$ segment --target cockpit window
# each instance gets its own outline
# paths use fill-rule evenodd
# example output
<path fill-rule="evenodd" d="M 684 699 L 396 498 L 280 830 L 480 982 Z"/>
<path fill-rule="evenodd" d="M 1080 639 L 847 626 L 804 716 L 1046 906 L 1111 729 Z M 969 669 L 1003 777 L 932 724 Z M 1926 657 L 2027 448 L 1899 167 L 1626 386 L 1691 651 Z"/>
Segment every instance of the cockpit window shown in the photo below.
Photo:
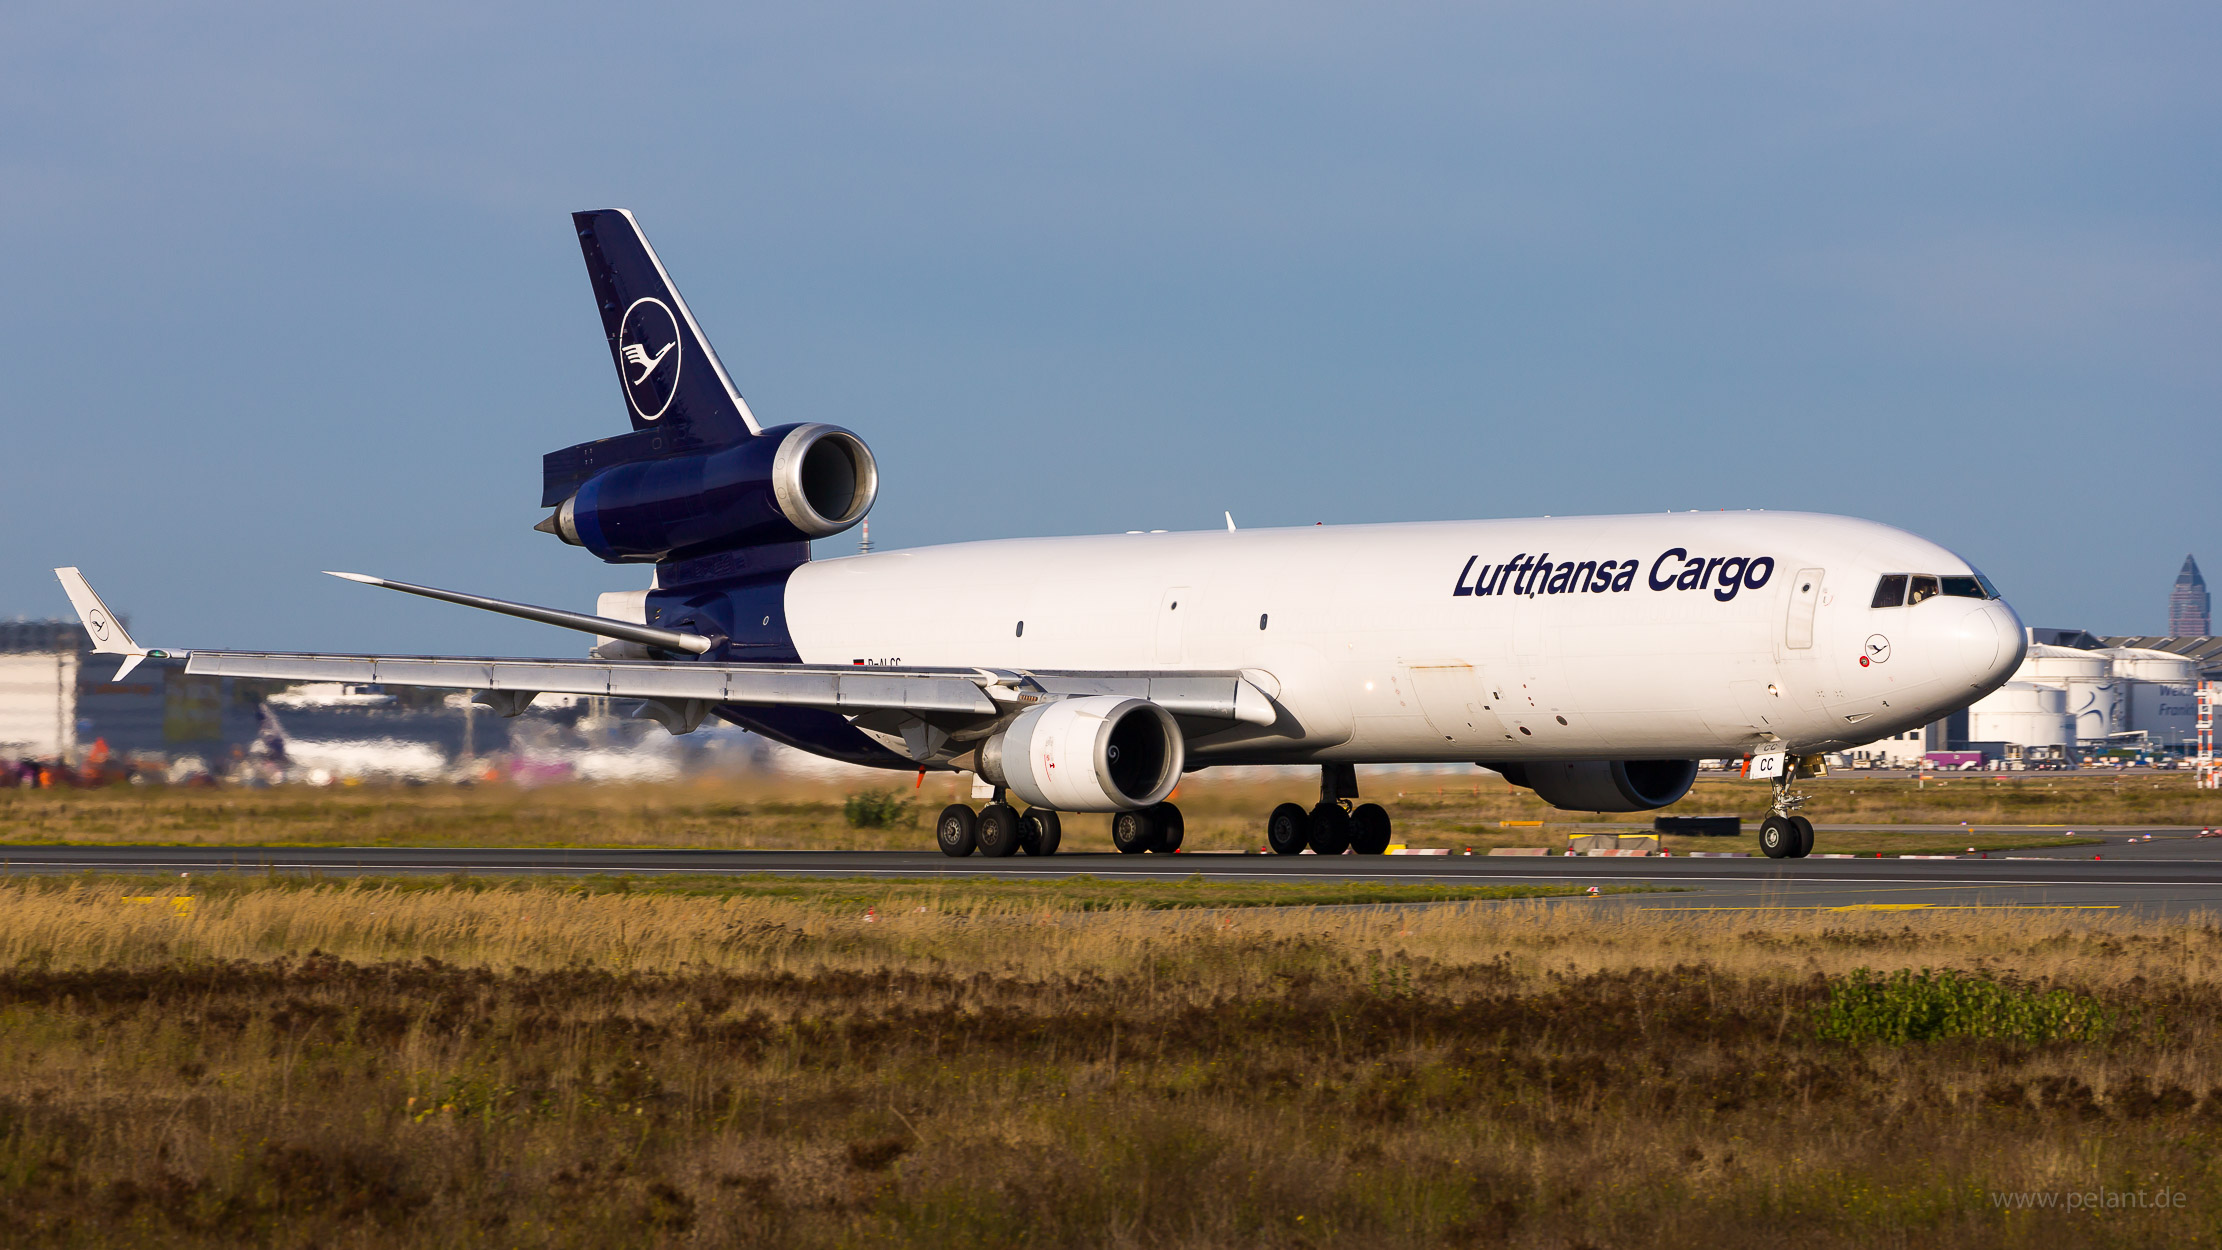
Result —
<path fill-rule="evenodd" d="M 1908 606 L 1939 596 L 1979 599 L 1999 599 L 1999 593 L 1982 573 L 1971 570 L 1970 574 L 1945 576 L 1902 574 L 1881 575 L 1871 604 L 1873 608 Z"/>

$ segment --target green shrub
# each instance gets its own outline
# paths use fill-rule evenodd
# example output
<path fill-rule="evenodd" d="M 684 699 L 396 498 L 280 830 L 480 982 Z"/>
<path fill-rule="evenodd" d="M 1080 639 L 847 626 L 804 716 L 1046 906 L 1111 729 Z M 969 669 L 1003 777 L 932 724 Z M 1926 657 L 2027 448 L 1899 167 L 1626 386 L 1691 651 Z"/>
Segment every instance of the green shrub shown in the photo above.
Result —
<path fill-rule="evenodd" d="M 881 828 L 912 824 L 912 802 L 899 799 L 890 791 L 870 791 L 850 794 L 845 800 L 843 814 L 849 826 L 856 828 Z"/>
<path fill-rule="evenodd" d="M 2091 997 L 2063 989 L 2046 990 L 1986 975 L 1955 971 L 1901 970 L 1885 976 L 1864 968 L 1831 983 L 1828 998 L 1818 1009 L 1817 1034 L 1831 1041 L 1899 1043 L 1957 1038 L 1999 1039 L 2028 1043 L 2055 1041 L 2102 1041 L 2114 1031 L 2118 1014 Z"/>

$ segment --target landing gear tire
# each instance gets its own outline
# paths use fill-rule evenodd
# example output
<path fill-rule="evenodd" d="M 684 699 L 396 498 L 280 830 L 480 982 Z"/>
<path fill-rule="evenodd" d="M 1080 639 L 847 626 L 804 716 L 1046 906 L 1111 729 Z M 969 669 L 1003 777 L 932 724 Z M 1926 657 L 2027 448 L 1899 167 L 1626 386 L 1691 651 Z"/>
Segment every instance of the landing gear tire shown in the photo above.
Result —
<path fill-rule="evenodd" d="M 1158 842 L 1153 849 L 1161 853 L 1178 852 L 1184 838 L 1185 827 L 1182 812 L 1172 803 L 1160 803 L 1152 809 L 1158 828 Z"/>
<path fill-rule="evenodd" d="M 1384 808 L 1377 804 L 1368 803 L 1358 806 L 1351 814 L 1351 828 L 1350 845 L 1360 855 L 1380 855 L 1385 853 L 1393 837 L 1392 821 Z"/>
<path fill-rule="evenodd" d="M 1309 817 L 1308 839 L 1312 850 L 1319 855 L 1341 855 L 1351 846 L 1352 815 L 1337 803 L 1323 802 L 1313 808 Z"/>
<path fill-rule="evenodd" d="M 1117 850 L 1123 854 L 1141 854 L 1157 848 L 1158 842 L 1158 823 L 1152 808 L 1136 811 L 1121 811 L 1113 817 L 1111 828 L 1112 839 Z"/>
<path fill-rule="evenodd" d="M 1022 829 L 1019 813 L 1006 803 L 990 803 L 979 812 L 976 821 L 976 839 L 980 852 L 987 857 L 1007 857 L 1018 852 L 1022 841 Z"/>
<path fill-rule="evenodd" d="M 1809 819 L 1801 815 L 1794 815 L 1789 818 L 1796 827 L 1798 838 L 1798 845 L 1791 857 L 1802 858 L 1811 854 L 1815 839 L 1815 832 L 1813 824 Z"/>
<path fill-rule="evenodd" d="M 1309 838 L 1309 814 L 1301 805 L 1286 802 L 1275 808 L 1268 819 L 1268 847 L 1278 855 L 1298 855 L 1307 847 Z"/>
<path fill-rule="evenodd" d="M 970 807 L 960 804 L 952 804 L 942 810 L 936 822 L 936 841 L 944 854 L 955 859 L 970 856 L 977 847 L 977 817 Z"/>
<path fill-rule="evenodd" d="M 1761 848 L 1767 857 L 1777 859 L 1797 856 L 1802 840 L 1793 818 L 1781 815 L 1768 815 L 1761 824 L 1759 835 Z"/>
<path fill-rule="evenodd" d="M 1022 818 L 1020 849 L 1029 856 L 1045 856 L 1055 854 L 1061 841 L 1061 821 L 1057 812 L 1040 808 L 1029 808 Z"/>

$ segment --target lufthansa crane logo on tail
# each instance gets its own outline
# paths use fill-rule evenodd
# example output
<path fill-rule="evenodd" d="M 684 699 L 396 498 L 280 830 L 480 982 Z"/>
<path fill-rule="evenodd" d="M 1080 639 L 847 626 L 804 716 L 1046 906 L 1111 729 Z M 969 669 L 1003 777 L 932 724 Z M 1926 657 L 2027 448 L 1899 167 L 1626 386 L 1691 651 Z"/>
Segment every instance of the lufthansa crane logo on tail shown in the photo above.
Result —
<path fill-rule="evenodd" d="M 667 411 L 676 392 L 682 363 L 677 322 L 670 309 L 661 301 L 651 297 L 637 300 L 626 310 L 619 332 L 620 371 L 630 405 L 642 421 L 656 421 Z"/>

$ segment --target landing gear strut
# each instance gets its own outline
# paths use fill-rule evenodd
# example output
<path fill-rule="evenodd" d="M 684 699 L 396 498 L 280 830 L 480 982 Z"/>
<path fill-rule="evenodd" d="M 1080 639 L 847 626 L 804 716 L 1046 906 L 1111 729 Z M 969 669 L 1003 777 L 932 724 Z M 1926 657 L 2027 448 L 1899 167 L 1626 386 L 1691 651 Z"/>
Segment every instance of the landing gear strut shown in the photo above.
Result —
<path fill-rule="evenodd" d="M 1275 854 L 1296 855 L 1308 849 L 1319 855 L 1339 855 L 1349 851 L 1370 855 L 1384 854 L 1393 839 L 1392 821 L 1384 808 L 1374 803 L 1352 805 L 1358 794 L 1354 766 L 1347 764 L 1322 765 L 1319 803 L 1308 810 L 1297 804 L 1287 802 L 1275 808 L 1267 823 L 1267 845 Z"/>
<path fill-rule="evenodd" d="M 1808 797 L 1793 790 L 1794 779 L 1805 767 L 1803 760 L 1793 758 L 1785 762 L 1784 774 L 1774 779 L 1772 800 L 1769 813 L 1760 826 L 1760 843 L 1763 851 L 1769 858 L 1801 858 L 1810 854 L 1814 844 L 1814 828 L 1810 820 L 1795 811 L 1806 802 Z"/>

